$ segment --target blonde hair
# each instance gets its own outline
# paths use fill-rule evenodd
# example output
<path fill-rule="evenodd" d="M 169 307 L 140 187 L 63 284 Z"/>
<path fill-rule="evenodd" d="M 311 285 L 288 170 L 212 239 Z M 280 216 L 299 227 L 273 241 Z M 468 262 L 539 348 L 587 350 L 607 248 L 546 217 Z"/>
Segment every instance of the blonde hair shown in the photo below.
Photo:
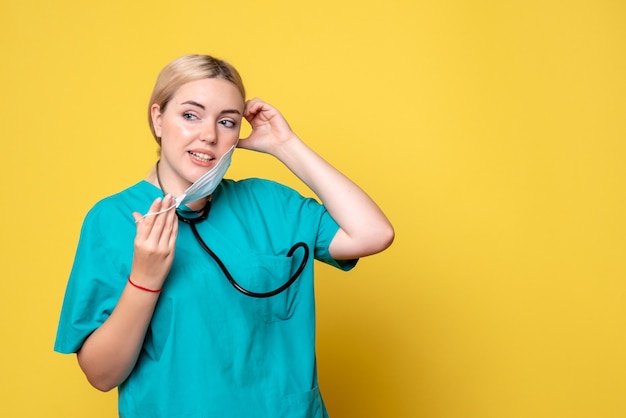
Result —
<path fill-rule="evenodd" d="M 150 100 L 148 108 L 148 118 L 151 131 L 157 143 L 160 145 L 160 139 L 156 134 L 152 120 L 151 109 L 154 104 L 158 104 L 162 112 L 166 109 L 168 103 L 179 88 L 186 83 L 207 78 L 220 78 L 231 82 L 236 86 L 245 100 L 245 90 L 242 79 L 238 71 L 230 64 L 224 61 L 208 55 L 190 54 L 176 59 L 164 67 L 158 75 Z"/>

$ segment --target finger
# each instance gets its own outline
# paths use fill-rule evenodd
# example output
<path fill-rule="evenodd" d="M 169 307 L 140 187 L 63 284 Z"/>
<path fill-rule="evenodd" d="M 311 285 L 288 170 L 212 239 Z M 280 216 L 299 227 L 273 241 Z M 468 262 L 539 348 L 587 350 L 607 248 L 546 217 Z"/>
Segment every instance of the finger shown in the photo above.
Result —
<path fill-rule="evenodd" d="M 257 98 L 253 98 L 246 103 L 244 110 L 244 116 L 249 122 L 254 119 L 254 117 L 263 109 L 264 102 Z"/>
<path fill-rule="evenodd" d="M 152 227 L 150 231 L 148 239 L 153 239 L 157 246 L 165 230 L 165 227 L 168 217 L 172 215 L 173 211 L 167 209 L 172 209 L 173 203 L 173 199 L 170 195 L 166 195 L 164 199 L 160 203 L 160 207 L 156 208 L 155 212 L 162 212 L 151 216 L 155 219 Z"/>
<path fill-rule="evenodd" d="M 251 111 L 253 108 L 258 106 L 261 101 L 259 98 L 252 98 L 245 103 L 244 110 L 244 114 L 245 114 Z"/>
<path fill-rule="evenodd" d="M 249 139 L 249 135 L 248 137 L 240 139 L 238 145 L 237 143 L 237 148 L 247 149 L 251 149 L 251 147 L 249 145 L 249 141 L 246 141 Z"/>
<path fill-rule="evenodd" d="M 142 240 L 146 240 L 148 237 L 152 229 L 155 220 L 153 216 L 146 216 L 140 215 L 141 220 L 137 221 L 137 217 L 135 217 L 137 224 L 137 230 L 136 237 Z M 162 199 L 159 197 L 153 201 L 149 209 L 148 213 L 160 211 Z"/>
<path fill-rule="evenodd" d="M 173 250 L 175 249 L 176 239 L 177 239 L 178 227 L 178 219 L 176 215 L 174 214 L 171 231 L 169 237 L 168 247 Z"/>
<path fill-rule="evenodd" d="M 162 213 L 164 221 L 163 228 L 161 234 L 159 238 L 159 246 L 165 246 L 167 249 L 170 245 L 170 242 L 172 235 L 177 235 L 174 231 L 177 226 L 178 222 L 177 216 L 175 210 L 167 210 L 169 211 Z M 166 198 L 165 205 L 169 204 Z"/>

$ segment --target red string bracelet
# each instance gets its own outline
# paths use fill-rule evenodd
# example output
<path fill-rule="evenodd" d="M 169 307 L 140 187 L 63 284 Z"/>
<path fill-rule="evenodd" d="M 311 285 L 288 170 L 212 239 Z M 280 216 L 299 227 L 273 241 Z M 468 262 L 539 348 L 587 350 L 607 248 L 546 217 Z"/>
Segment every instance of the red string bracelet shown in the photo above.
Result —
<path fill-rule="evenodd" d="M 135 283 L 131 280 L 130 276 L 128 276 L 128 282 L 133 286 L 141 290 L 153 293 L 157 293 L 161 292 L 162 288 L 156 289 L 150 289 L 139 285 Z"/>

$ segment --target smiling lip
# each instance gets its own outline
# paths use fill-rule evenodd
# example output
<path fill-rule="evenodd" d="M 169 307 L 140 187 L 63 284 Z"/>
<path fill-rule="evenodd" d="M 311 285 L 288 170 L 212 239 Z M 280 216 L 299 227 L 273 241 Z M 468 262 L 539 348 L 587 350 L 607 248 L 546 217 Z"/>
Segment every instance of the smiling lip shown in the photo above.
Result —
<path fill-rule="evenodd" d="M 215 161 L 215 157 L 212 153 L 203 151 L 188 151 L 188 153 L 194 163 L 204 166 L 209 166 L 214 159 Z"/>

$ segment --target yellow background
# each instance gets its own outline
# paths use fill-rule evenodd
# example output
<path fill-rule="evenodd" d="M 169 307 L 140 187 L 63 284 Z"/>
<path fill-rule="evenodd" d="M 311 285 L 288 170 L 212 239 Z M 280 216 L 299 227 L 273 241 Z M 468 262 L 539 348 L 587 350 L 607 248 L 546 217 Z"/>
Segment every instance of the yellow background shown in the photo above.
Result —
<path fill-rule="evenodd" d="M 52 353 L 57 319 L 83 216 L 96 201 L 141 179 L 154 164 L 156 148 L 146 122 L 147 101 L 158 70 L 172 59 L 189 52 L 210 53 L 229 60 L 241 70 L 251 97 L 260 96 L 280 108 L 301 137 L 368 191 L 388 214 L 398 233 L 389 251 L 362 261 L 357 269 L 347 275 L 320 265 L 317 278 L 319 371 L 322 389 L 332 417 L 516 418 L 521 417 L 611 418 L 626 417 L 626 190 L 626 3 L 620 0 L 520 1 L 319 0 L 314 2 L 280 1 L 31 1 L 1 0 L 0 15 L 2 97 L 0 101 L 2 274 L 0 297 L 1 350 L 0 415 L 8 417 L 110 417 L 116 414 L 116 392 L 103 394 L 88 386 L 73 357 Z M 309 191 L 271 158 L 241 151 L 235 157 L 229 177 L 263 176 Z"/>

